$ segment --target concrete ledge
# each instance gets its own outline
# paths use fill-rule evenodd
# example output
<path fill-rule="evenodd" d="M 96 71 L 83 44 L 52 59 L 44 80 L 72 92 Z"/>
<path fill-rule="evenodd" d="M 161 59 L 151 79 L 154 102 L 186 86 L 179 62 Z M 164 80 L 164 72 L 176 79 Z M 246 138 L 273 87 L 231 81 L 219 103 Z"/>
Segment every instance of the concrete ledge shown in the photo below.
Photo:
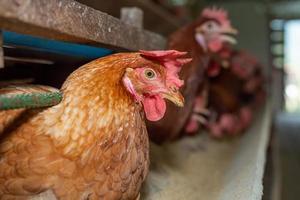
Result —
<path fill-rule="evenodd" d="M 146 184 L 144 185 L 142 199 L 147 200 L 212 200 L 261 200 L 263 189 L 262 181 L 266 157 L 266 150 L 269 138 L 271 116 L 269 106 L 257 113 L 256 121 L 248 132 L 241 137 L 232 140 L 220 141 L 213 140 L 204 134 L 194 137 L 186 138 L 180 141 L 162 146 L 151 145 L 151 169 Z"/>

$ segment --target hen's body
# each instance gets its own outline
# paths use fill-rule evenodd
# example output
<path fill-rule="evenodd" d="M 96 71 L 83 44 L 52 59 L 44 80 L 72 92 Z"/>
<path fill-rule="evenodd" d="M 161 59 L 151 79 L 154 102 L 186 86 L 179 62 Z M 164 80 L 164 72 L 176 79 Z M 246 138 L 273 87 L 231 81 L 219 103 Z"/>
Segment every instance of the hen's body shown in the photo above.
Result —
<path fill-rule="evenodd" d="M 46 190 L 51 189 L 58 198 L 63 200 L 68 199 L 134 199 L 138 197 L 140 187 L 147 174 L 149 162 L 148 149 L 148 137 L 141 111 L 141 106 L 135 103 L 120 81 L 127 66 L 134 67 L 134 61 L 139 58 L 139 54 L 132 54 L 130 58 L 123 59 L 129 55 L 118 54 L 94 61 L 76 70 L 66 81 L 62 89 L 64 96 L 63 100 L 59 105 L 49 108 L 24 114 L 18 118 L 18 123 L 5 129 L 1 135 L 2 139 L 0 145 L 0 191 L 1 199 L 25 199 Z M 125 63 L 117 65 L 116 55 L 122 58 Z"/>
<path fill-rule="evenodd" d="M 209 108 L 213 114 L 207 125 L 208 129 L 212 136 L 219 138 L 230 135 L 235 135 L 243 133 L 251 124 L 254 112 L 263 97 L 263 78 L 261 73 L 261 69 L 256 59 L 246 53 L 245 52 L 229 48 L 226 50 L 230 56 L 225 60 L 220 59 L 215 61 L 220 67 L 219 74 L 215 77 L 210 77 L 209 82 L 210 80 L 209 97 L 210 95 Z M 227 67 L 222 66 L 222 63 L 227 63 Z"/>
<path fill-rule="evenodd" d="M 240 96 L 241 96 L 240 91 L 242 87 L 242 81 L 237 78 L 232 72 L 226 69 L 223 69 L 221 74 L 220 75 L 216 77 L 210 78 L 209 96 L 211 97 L 208 106 L 219 113 L 230 112 L 234 112 L 238 111 L 238 110 L 241 105 Z"/>

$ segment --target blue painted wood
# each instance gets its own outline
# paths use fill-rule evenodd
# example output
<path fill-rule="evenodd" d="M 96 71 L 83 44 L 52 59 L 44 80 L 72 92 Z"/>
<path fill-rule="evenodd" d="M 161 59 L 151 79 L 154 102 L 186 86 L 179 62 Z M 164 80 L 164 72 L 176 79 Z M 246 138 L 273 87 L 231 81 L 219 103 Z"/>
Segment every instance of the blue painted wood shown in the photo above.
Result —
<path fill-rule="evenodd" d="M 19 46 L 23 46 L 33 48 L 42 51 L 54 53 L 81 57 L 89 59 L 93 59 L 105 56 L 113 53 L 113 51 L 109 49 L 102 48 L 85 45 L 78 44 L 59 41 L 36 37 L 29 35 L 21 34 L 14 32 L 3 30 L 3 44 L 6 45 Z"/>

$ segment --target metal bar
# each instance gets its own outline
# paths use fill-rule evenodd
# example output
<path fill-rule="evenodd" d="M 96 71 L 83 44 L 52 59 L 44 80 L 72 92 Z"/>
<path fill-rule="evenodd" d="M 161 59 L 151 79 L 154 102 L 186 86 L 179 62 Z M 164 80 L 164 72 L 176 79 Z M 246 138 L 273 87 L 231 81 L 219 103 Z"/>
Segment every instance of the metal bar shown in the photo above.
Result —
<path fill-rule="evenodd" d="M 11 61 L 25 63 L 31 63 L 38 64 L 49 65 L 53 65 L 54 63 L 54 61 L 42 59 L 32 58 L 18 57 L 4 56 L 4 59 L 8 61 Z"/>
<path fill-rule="evenodd" d="M 0 29 L 0 68 L 4 68 L 4 58 L 3 45 L 3 41 L 2 32 Z"/>
<path fill-rule="evenodd" d="M 166 41 L 162 36 L 145 30 L 136 28 L 125 24 L 118 19 L 107 14 L 94 9 L 79 3 L 73 0 L 41 0 L 37 1 L 27 0 L 0 0 L 0 28 L 21 33 L 70 42 L 106 47 L 116 50 L 133 50 L 131 51 L 142 49 L 162 49 L 165 47 Z"/>
<path fill-rule="evenodd" d="M 95 59 L 112 53 L 112 50 L 96 47 L 71 43 L 69 43 L 58 41 L 36 37 L 31 36 L 8 31 L 3 31 L 3 44 L 7 46 L 25 47 L 29 47 L 35 49 L 39 51 L 48 52 L 65 55 L 83 57 L 81 58 Z"/>

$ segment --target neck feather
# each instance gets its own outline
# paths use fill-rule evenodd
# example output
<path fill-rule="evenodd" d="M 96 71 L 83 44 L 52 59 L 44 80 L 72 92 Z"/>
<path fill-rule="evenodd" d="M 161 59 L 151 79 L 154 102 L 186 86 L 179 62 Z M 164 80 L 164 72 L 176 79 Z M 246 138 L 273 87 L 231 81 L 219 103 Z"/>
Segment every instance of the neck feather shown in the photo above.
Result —
<path fill-rule="evenodd" d="M 43 127 L 48 127 L 43 131 L 52 137 L 55 143 L 58 148 L 63 148 L 63 152 L 67 155 L 73 156 L 77 156 L 93 143 L 104 138 L 112 141 L 119 129 L 127 125 L 137 117 L 140 117 L 140 106 L 136 104 L 128 92 L 123 85 L 121 80 L 126 68 L 115 65 L 108 65 L 107 63 L 101 67 L 103 63 L 96 60 L 89 64 L 80 68 L 70 75 L 64 84 L 62 90 L 64 95 L 63 100 L 59 105 L 49 108 L 43 113 L 44 119 Z"/>

